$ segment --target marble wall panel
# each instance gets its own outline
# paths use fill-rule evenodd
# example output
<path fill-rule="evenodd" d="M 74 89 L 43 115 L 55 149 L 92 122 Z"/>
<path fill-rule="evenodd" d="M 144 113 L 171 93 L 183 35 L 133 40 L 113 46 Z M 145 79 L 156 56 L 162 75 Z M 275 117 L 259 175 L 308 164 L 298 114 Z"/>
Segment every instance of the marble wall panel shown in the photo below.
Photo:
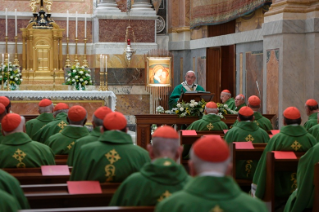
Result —
<path fill-rule="evenodd" d="M 171 32 L 172 28 L 175 28 L 179 26 L 179 15 L 180 11 L 179 8 L 179 4 L 180 0 L 169 0 L 168 3 L 169 19 L 168 23 L 169 25 L 169 32 Z"/>
<path fill-rule="evenodd" d="M 259 52 L 247 52 L 246 55 L 246 97 L 249 98 L 249 96 L 253 95 L 257 95 L 261 99 L 263 99 L 263 52 L 261 51 Z M 261 107 L 260 112 L 263 111 Z"/>
<path fill-rule="evenodd" d="M 99 41 L 102 42 L 125 42 L 126 28 L 130 25 L 134 31 L 135 37 L 136 38 L 135 42 L 155 42 L 155 21 L 151 20 L 131 20 L 129 24 L 129 20 L 102 19 L 100 19 L 99 22 Z M 130 35 L 129 37 L 133 41 L 132 37 L 132 32 L 129 31 Z"/>
<path fill-rule="evenodd" d="M 93 8 L 93 0 L 78 0 L 74 1 L 64 0 L 60 0 L 58 1 L 53 1 L 51 13 L 66 13 L 67 9 L 71 13 L 75 13 L 77 10 L 79 14 L 84 14 L 86 11 L 88 14 L 92 14 Z M 30 1 L 28 0 L 21 0 L 23 1 L 15 0 L 0 0 L 0 11 L 4 11 L 6 7 L 7 9 L 8 7 L 8 11 L 14 11 L 16 8 L 18 12 L 30 12 L 30 16 L 32 16 L 32 14 L 31 9 L 29 5 Z"/>
<path fill-rule="evenodd" d="M 203 57 L 197 57 L 197 83 L 200 85 L 206 90 L 206 56 L 201 56 Z"/>
<path fill-rule="evenodd" d="M 108 85 L 145 85 L 145 69 L 128 68 L 124 68 L 120 69 L 109 68 L 108 71 Z"/>
<path fill-rule="evenodd" d="M 145 114 L 149 114 L 150 112 L 150 95 L 141 95 L 129 94 L 131 95 L 118 94 L 117 97 L 116 111 L 123 113 L 125 115 L 130 115 Z"/>
<path fill-rule="evenodd" d="M 266 85 L 267 90 L 266 113 L 271 114 L 277 114 L 278 117 L 279 97 L 279 49 L 271 49 L 266 51 L 267 55 L 266 54 L 267 62 L 266 60 L 267 76 L 267 87 Z"/>
<path fill-rule="evenodd" d="M 184 5 L 185 9 L 185 13 L 184 16 L 185 14 L 185 19 L 184 23 L 185 25 L 183 26 L 190 26 L 190 0 L 185 0 L 185 7 Z"/>

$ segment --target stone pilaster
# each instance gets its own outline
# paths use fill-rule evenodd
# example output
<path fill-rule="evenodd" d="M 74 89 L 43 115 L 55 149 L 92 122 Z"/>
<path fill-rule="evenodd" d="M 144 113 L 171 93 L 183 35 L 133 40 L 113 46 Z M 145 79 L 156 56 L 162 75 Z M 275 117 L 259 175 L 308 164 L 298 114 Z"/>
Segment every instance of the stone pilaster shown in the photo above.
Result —
<path fill-rule="evenodd" d="M 133 3 L 131 11 L 138 12 L 138 11 L 142 12 L 149 11 L 154 11 L 154 9 L 153 9 L 151 4 L 149 0 L 134 0 L 134 5 Z"/>
<path fill-rule="evenodd" d="M 99 4 L 97 5 L 97 9 L 99 10 L 112 11 L 116 12 L 120 12 L 120 8 L 119 10 L 117 3 L 116 4 L 115 0 L 101 0 Z"/>

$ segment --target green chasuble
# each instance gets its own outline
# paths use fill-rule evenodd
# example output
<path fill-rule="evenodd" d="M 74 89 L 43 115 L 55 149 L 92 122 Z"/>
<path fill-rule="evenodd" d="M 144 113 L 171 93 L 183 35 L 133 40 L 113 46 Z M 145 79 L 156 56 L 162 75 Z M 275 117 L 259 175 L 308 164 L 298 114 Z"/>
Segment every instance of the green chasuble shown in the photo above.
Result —
<path fill-rule="evenodd" d="M 242 107 L 247 106 L 246 103 L 244 103 L 239 106 L 235 108 L 235 112 L 236 110 L 238 112 Z"/>
<path fill-rule="evenodd" d="M 175 163 L 172 159 L 166 158 L 161 158 L 153 161 L 153 162 L 145 164 L 140 171 L 129 176 L 121 185 L 113 196 L 109 206 L 155 206 L 156 204 L 172 194 L 173 193 L 182 189 L 187 182 L 192 178 L 188 175 L 183 166 Z"/>
<path fill-rule="evenodd" d="M 14 177 L 8 173 L 0 169 L 0 190 L 2 190 L 13 196 L 18 202 L 19 204 L 19 209 L 29 209 L 30 207 L 27 199 L 24 194 L 23 190 L 21 189 L 19 181 Z"/>
<path fill-rule="evenodd" d="M 267 132 L 260 128 L 259 128 L 255 122 L 251 122 L 241 121 L 238 124 L 227 132 L 224 138 L 225 139 L 227 143 L 251 141 L 253 143 L 268 143 L 269 139 L 269 136 Z M 254 160 L 240 160 L 236 162 L 236 178 L 241 179 L 250 179 L 254 176 L 255 170 L 257 166 L 258 161 Z"/>
<path fill-rule="evenodd" d="M 319 144 L 316 144 L 313 148 L 309 149 L 306 154 L 301 157 L 298 164 L 297 175 L 297 189 L 292 193 L 287 202 L 285 208 L 284 212 L 301 212 L 308 207 L 309 209 L 313 207 L 314 197 L 314 186 L 313 182 L 314 176 L 314 165 L 319 162 Z"/>
<path fill-rule="evenodd" d="M 231 110 L 235 110 L 236 106 L 235 107 L 235 102 L 234 98 L 230 98 L 223 104 L 228 106 L 226 107 Z"/>
<path fill-rule="evenodd" d="M 201 211 L 210 212 L 258 212 L 266 212 L 268 211 L 265 205 L 262 201 L 255 199 L 243 192 L 241 190 L 231 177 L 201 176 L 197 176 L 185 185 L 184 189 L 173 194 L 168 198 L 160 202 L 155 208 L 155 212 L 197 212 Z"/>
<path fill-rule="evenodd" d="M 316 125 L 315 125 L 308 130 L 308 132 L 314 136 L 316 139 L 318 143 L 319 141 L 319 124 L 318 124 Z"/>
<path fill-rule="evenodd" d="M 219 116 L 211 114 L 206 114 L 208 115 L 204 115 L 201 119 L 194 122 L 190 125 L 187 128 L 187 130 L 206 131 L 218 131 L 226 129 L 228 129 L 227 125 L 223 122 Z M 184 159 L 189 159 L 189 151 L 192 145 L 184 145 L 183 156 Z"/>
<path fill-rule="evenodd" d="M 89 133 L 88 129 L 84 126 L 71 126 L 69 125 L 65 127 L 64 128 L 61 133 L 58 133 L 49 137 L 45 144 L 49 146 L 53 151 L 55 155 L 65 155 L 69 154 L 70 149 L 72 148 L 75 143 L 75 139 L 76 140 L 85 136 L 89 135 Z"/>
<path fill-rule="evenodd" d="M 257 125 L 258 126 L 266 131 L 269 131 L 273 129 L 272 125 L 269 119 L 263 116 L 262 115 L 262 114 L 258 112 L 254 112 L 254 121 Z M 237 119 L 236 119 L 235 123 L 231 126 L 233 127 L 237 125 L 239 123 Z"/>
<path fill-rule="evenodd" d="M 32 141 L 30 137 L 26 133 L 18 132 L 16 133 L 10 134 L 3 137 L 2 143 L 0 145 L 0 168 L 28 168 L 39 167 L 43 165 L 55 165 L 54 153 L 49 147 L 45 145 L 38 142 Z"/>
<path fill-rule="evenodd" d="M 308 119 L 304 124 L 304 128 L 305 126 L 306 130 L 308 130 L 312 127 L 318 124 L 317 117 L 317 113 L 315 113 L 311 114 L 308 118 Z"/>
<path fill-rule="evenodd" d="M 49 137 L 57 133 L 61 132 L 64 128 L 64 127 L 68 125 L 67 118 L 67 113 L 61 112 L 56 115 L 56 119 L 53 121 L 47 124 L 41 129 L 34 134 L 33 139 L 34 140 L 43 143 L 45 143 Z"/>
<path fill-rule="evenodd" d="M 176 86 L 171 94 L 169 98 L 169 108 L 171 109 L 175 107 L 176 107 L 177 101 L 178 101 L 181 94 L 181 90 L 182 88 L 183 92 L 186 92 L 187 91 L 183 85 L 181 84 L 180 84 Z M 204 88 L 196 84 L 197 85 L 195 90 L 198 91 L 205 91 Z"/>
<path fill-rule="evenodd" d="M 303 126 L 294 126 L 288 125 L 282 127 L 279 133 L 273 136 L 269 141 L 261 157 L 257 166 L 255 174 L 253 178 L 253 184 L 257 185 L 256 194 L 255 194 L 258 198 L 263 199 L 265 191 L 266 183 L 266 160 L 267 152 L 274 151 L 286 151 L 305 152 L 312 147 L 317 143 L 316 139 L 310 134 L 306 130 Z M 292 191 L 296 189 L 296 173 L 286 172 L 278 172 L 275 176 L 275 186 L 276 190 L 275 197 L 288 197 Z"/>
<path fill-rule="evenodd" d="M 150 162 L 149 154 L 146 150 L 133 144 L 131 136 L 129 134 L 119 131 L 106 131 L 99 137 L 98 141 L 87 144 L 82 146 L 74 165 L 70 179 L 71 181 L 92 180 L 96 180 L 102 182 L 122 182 L 131 174 L 140 170 L 145 163 Z"/>
<path fill-rule="evenodd" d="M 3 212 L 17 212 L 20 208 L 19 209 L 19 204 L 15 198 L 13 196 L 2 190 L 0 190 L 0 211 Z"/>
<path fill-rule="evenodd" d="M 54 117 L 52 113 L 41 113 L 37 118 L 27 121 L 25 125 L 26 129 L 26 133 L 32 138 L 35 133 L 48 123 L 54 120 Z"/>
<path fill-rule="evenodd" d="M 72 166 L 73 166 L 75 161 L 82 146 L 91 142 L 97 141 L 101 134 L 100 129 L 100 127 L 95 127 L 92 132 L 88 135 L 75 141 L 75 143 L 69 152 L 68 160 L 67 161 L 67 165 Z"/>

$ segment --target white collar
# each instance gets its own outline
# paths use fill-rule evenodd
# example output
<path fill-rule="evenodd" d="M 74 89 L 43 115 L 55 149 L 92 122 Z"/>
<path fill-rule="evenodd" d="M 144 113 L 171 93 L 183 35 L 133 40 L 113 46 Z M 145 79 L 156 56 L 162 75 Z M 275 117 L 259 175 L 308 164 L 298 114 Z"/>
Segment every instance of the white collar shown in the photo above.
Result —
<path fill-rule="evenodd" d="M 219 177 L 223 177 L 226 175 L 224 174 L 219 172 L 213 171 L 209 171 L 207 172 L 203 172 L 197 176 L 210 176 Z"/>
<path fill-rule="evenodd" d="M 81 125 L 76 125 L 70 124 L 67 126 L 78 127 L 84 127 Z"/>
<path fill-rule="evenodd" d="M 287 125 L 290 126 L 299 126 L 299 124 L 289 124 L 291 125 Z"/>
<path fill-rule="evenodd" d="M 209 113 L 206 115 L 218 115 L 214 113 L 213 113 Z"/>

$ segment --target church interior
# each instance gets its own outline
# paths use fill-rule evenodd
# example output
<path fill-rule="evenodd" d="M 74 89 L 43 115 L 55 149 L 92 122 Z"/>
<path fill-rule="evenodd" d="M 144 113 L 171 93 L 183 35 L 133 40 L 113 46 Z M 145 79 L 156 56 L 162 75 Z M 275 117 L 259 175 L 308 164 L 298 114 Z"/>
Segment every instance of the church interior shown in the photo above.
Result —
<path fill-rule="evenodd" d="M 130 211 L 209 211 L 216 212 L 237 211 L 229 206 L 233 200 L 210 203 L 202 201 L 203 207 L 199 207 L 185 193 L 174 194 L 168 189 L 158 194 L 156 204 L 147 199 L 157 192 L 152 185 L 128 182 L 134 180 L 131 174 L 128 181 L 118 177 L 120 170 L 130 168 L 119 164 L 126 159 L 132 161 L 135 172 L 142 170 L 140 176 L 150 170 L 136 164 L 160 161 L 165 164 L 185 167 L 175 176 L 202 176 L 197 165 L 208 161 L 213 164 L 211 171 L 203 171 L 203 176 L 220 176 L 213 171 L 221 163 L 225 169 L 223 175 L 230 175 L 234 180 L 221 183 L 215 179 L 214 184 L 235 183 L 238 188 L 238 211 L 271 211 L 319 211 L 319 160 L 315 144 L 319 142 L 319 111 L 317 102 L 319 94 L 319 72 L 315 70 L 318 64 L 319 48 L 319 0 L 110 0 L 0 0 L 0 52 L 1 56 L 0 79 L 0 117 L 3 135 L 0 136 L 0 168 L 16 178 L 19 182 L 9 183 L 12 188 L 17 184 L 20 190 L 12 193 L 5 190 L 5 181 L 0 180 L 0 211 Z M 46 168 L 54 174 L 44 175 L 44 166 L 23 164 L 31 153 L 18 147 L 8 158 L 20 162 L 12 168 L 1 155 L 6 153 L 4 138 L 12 136 L 12 132 L 23 132 L 23 121 L 27 138 L 53 148 L 39 150 L 53 155 L 53 162 L 46 162 L 42 165 L 57 165 L 61 168 Z M 86 160 L 93 155 L 102 154 L 108 165 L 102 167 L 104 180 L 92 176 L 97 170 L 94 164 L 98 159 Z M 106 148 L 96 144 L 95 149 L 109 149 L 103 153 L 93 152 L 93 144 L 74 146 L 81 138 L 92 141 L 111 142 Z M 1 204 L 2 189 L 16 198 L 17 210 Z M 183 146 L 185 150 L 172 147 L 175 156 L 160 154 L 160 140 L 169 147 L 178 138 L 178 146 Z M 139 204 L 134 203 L 125 195 L 133 190 L 148 190 Z M 128 139 L 133 140 L 136 156 L 126 156 L 120 144 Z M 208 138 L 213 140 L 220 151 L 205 153 L 211 147 Z M 60 152 L 56 143 L 62 135 L 67 143 Z M 188 207 L 178 202 L 177 198 L 190 199 Z M 113 125 L 104 122 L 113 110 Z M 249 210 L 239 203 L 245 201 L 252 206 Z M 162 133 L 162 125 L 173 126 Z M 228 159 L 220 159 L 222 154 L 226 154 Z M 229 163 L 233 164 L 232 170 L 228 172 Z M 76 181 L 88 183 L 72 185 Z M 162 169 L 163 173 L 173 171 L 168 169 Z M 280 177 L 276 171 L 285 172 Z M 77 195 L 72 195 L 71 186 Z M 175 187 L 175 191 L 186 189 Z M 301 197 L 303 192 L 311 194 Z M 175 159 L 163 161 L 166 157 Z M 200 147 L 201 142 L 208 148 Z M 214 115 L 216 120 L 208 119 Z M 178 186 L 186 184 L 187 179 Z M 7 114 L 19 114 L 11 117 Z"/>

